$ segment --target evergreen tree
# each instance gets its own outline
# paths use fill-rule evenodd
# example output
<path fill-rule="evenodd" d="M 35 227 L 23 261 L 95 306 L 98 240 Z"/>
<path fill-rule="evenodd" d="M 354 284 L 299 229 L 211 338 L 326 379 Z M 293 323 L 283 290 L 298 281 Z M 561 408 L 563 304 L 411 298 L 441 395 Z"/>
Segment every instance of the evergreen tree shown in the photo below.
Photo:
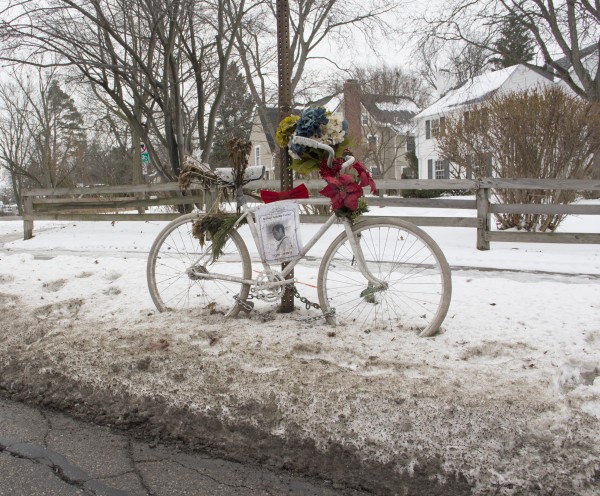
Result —
<path fill-rule="evenodd" d="M 227 83 L 225 93 L 218 112 L 217 124 L 210 161 L 212 166 L 230 166 L 229 149 L 228 144 L 231 139 L 236 138 L 249 139 L 251 130 L 254 105 L 252 97 L 248 91 L 246 80 L 235 63 L 230 63 L 226 72 Z"/>
<path fill-rule="evenodd" d="M 32 117 L 31 127 L 34 131 L 33 139 L 34 143 L 34 154 L 29 173 L 39 181 L 44 187 L 72 186 L 83 180 L 84 157 L 86 145 L 86 134 L 82 115 L 78 110 L 72 97 L 62 90 L 57 81 L 51 77 L 41 81 L 40 86 L 41 90 L 35 101 Z"/>
<path fill-rule="evenodd" d="M 529 30 L 522 24 L 518 16 L 514 13 L 510 13 L 504 20 L 501 27 L 499 39 L 494 43 L 494 47 L 499 56 L 489 59 L 495 69 L 500 69 L 512 66 L 521 63 L 525 63 L 530 61 L 534 58 L 535 52 L 535 45 Z"/>

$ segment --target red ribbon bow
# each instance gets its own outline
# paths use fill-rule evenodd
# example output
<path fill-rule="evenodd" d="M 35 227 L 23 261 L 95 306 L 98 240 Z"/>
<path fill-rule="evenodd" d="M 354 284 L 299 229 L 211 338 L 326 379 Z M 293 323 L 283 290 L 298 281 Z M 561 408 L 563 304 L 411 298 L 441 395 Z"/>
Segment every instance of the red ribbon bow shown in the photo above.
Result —
<path fill-rule="evenodd" d="M 309 198 L 309 194 L 308 190 L 304 184 L 301 184 L 288 191 L 275 192 L 277 191 L 261 190 L 260 195 L 265 204 L 277 201 L 285 200 L 290 199 L 296 199 Z"/>

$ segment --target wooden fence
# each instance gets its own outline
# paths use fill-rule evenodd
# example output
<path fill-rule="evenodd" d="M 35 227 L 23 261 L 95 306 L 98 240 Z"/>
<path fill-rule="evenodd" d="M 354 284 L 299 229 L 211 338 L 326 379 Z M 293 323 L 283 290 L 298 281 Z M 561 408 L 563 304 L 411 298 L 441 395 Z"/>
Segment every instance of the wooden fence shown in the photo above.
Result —
<path fill-rule="evenodd" d="M 433 217 L 419 216 L 401 216 L 406 220 L 420 226 L 471 227 L 477 229 L 477 249 L 490 250 L 490 242 L 574 243 L 579 244 L 600 243 L 600 233 L 553 233 L 498 231 L 491 230 L 491 214 L 499 213 L 600 215 L 600 205 L 568 205 L 500 204 L 490 202 L 492 189 L 525 189 L 550 190 L 600 191 L 600 181 L 576 180 L 508 179 L 484 178 L 476 180 L 378 180 L 377 184 L 381 192 L 411 189 L 468 190 L 475 192 L 475 199 L 441 198 L 427 199 L 392 196 L 369 197 L 368 201 L 371 206 L 421 207 L 439 209 L 475 210 L 476 216 Z M 215 192 L 208 189 L 190 190 L 183 196 L 176 183 L 164 183 L 133 186 L 47 189 L 35 189 L 24 192 L 24 240 L 33 237 L 34 220 L 127 221 L 154 220 L 171 220 L 179 216 L 180 212 L 162 213 L 146 213 L 145 208 L 155 206 L 176 206 L 195 205 L 205 209 L 214 202 Z M 251 184 L 256 189 L 279 189 L 279 181 L 262 180 Z M 296 181 L 296 184 L 305 183 L 309 189 L 321 189 L 324 183 L 319 180 Z M 318 222 L 324 219 L 320 216 L 303 216 L 303 221 Z"/>

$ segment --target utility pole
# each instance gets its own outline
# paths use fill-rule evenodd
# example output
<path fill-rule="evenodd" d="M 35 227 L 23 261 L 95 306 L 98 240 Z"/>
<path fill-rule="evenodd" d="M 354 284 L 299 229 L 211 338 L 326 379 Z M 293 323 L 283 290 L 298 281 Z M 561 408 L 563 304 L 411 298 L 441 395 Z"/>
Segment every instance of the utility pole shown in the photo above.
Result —
<path fill-rule="evenodd" d="M 289 0 L 277 0 L 276 8 L 277 22 L 278 62 L 279 94 L 278 92 L 279 122 L 291 114 L 291 103 L 292 99 L 291 90 L 291 62 L 289 38 Z M 287 148 L 280 149 L 280 190 L 284 191 L 292 189 L 293 185 L 293 171 L 289 169 L 290 159 Z M 280 311 L 282 313 L 288 313 L 294 310 L 294 294 L 291 286 L 285 286 L 285 290 L 282 296 Z M 287 278 L 293 278 L 293 272 Z M 285 268 L 286 264 L 284 263 L 281 268 Z"/>

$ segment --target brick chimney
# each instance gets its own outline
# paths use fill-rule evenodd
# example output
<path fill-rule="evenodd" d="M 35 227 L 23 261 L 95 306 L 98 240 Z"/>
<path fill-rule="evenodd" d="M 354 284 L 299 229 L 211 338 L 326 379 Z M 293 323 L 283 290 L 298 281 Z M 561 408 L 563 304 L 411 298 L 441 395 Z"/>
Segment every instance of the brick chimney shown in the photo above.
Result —
<path fill-rule="evenodd" d="M 361 129 L 361 90 L 359 82 L 353 78 L 344 82 L 343 90 L 344 94 L 344 118 L 348 121 L 349 129 L 349 134 L 355 147 L 359 146 L 361 143 L 361 138 L 362 134 Z"/>

